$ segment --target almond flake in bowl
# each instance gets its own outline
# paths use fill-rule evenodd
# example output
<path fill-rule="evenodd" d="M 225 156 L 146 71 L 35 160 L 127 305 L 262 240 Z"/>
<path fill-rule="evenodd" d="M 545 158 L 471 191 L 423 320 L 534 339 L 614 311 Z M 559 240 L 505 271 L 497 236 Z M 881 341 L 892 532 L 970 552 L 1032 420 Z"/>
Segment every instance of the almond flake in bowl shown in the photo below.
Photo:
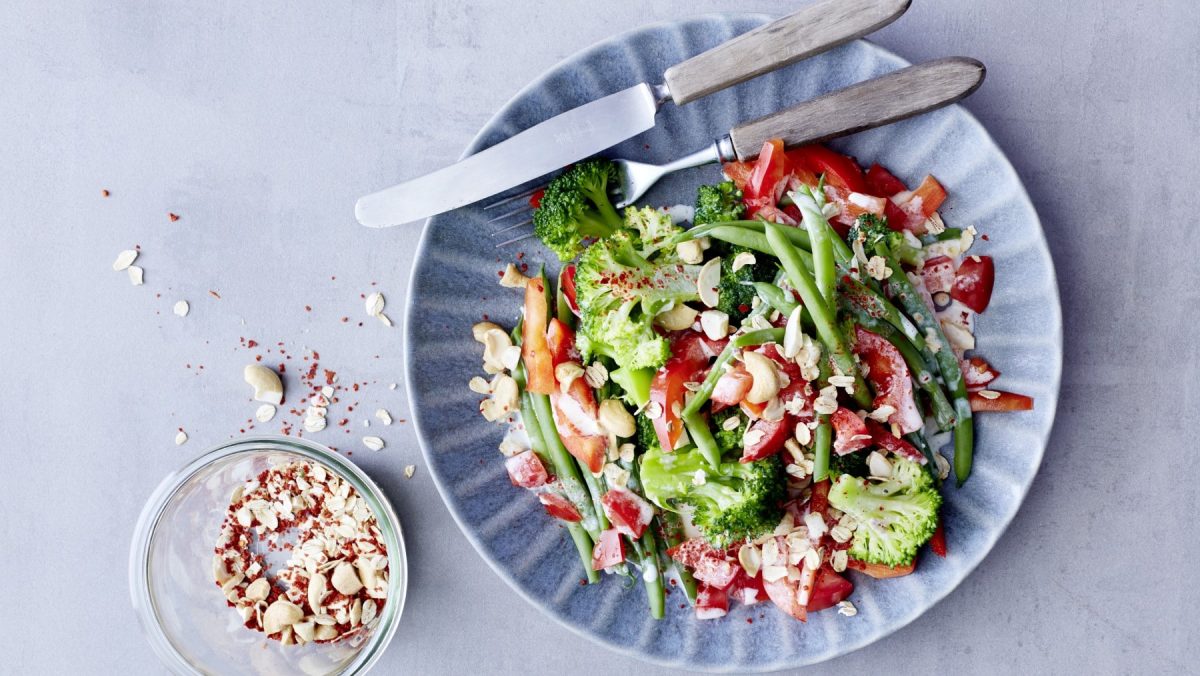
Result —
<path fill-rule="evenodd" d="M 312 441 L 283 437 L 254 437 L 223 443 L 168 477 L 159 485 L 141 513 L 131 549 L 130 587 L 133 604 L 151 646 L 173 673 L 259 674 L 264 673 L 327 674 L 365 673 L 377 659 L 394 634 L 405 600 L 407 568 L 403 538 L 395 512 L 377 485 L 348 459 Z"/>

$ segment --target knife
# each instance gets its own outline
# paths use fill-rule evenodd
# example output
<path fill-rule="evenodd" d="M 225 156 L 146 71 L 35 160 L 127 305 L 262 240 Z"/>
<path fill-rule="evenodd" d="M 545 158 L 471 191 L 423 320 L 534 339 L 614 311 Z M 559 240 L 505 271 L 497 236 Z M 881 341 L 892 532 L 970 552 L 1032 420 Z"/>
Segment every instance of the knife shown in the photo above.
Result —
<path fill-rule="evenodd" d="M 665 70 L 662 84 L 643 83 L 569 110 L 445 168 L 360 198 L 355 205 L 355 216 L 361 224 L 372 227 L 385 227 L 411 222 L 470 204 L 554 171 L 602 151 L 654 127 L 657 110 L 668 101 L 681 105 L 841 45 L 890 24 L 907 10 L 912 0 L 822 0 L 753 30 Z"/>

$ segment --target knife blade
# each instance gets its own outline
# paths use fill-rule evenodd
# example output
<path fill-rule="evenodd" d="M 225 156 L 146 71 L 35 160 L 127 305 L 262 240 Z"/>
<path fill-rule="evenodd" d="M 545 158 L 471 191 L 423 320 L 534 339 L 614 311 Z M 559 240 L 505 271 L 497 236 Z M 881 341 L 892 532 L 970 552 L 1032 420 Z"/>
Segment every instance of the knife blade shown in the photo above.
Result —
<path fill-rule="evenodd" d="M 664 85 L 642 83 L 562 113 L 443 169 L 360 198 L 355 206 L 356 220 L 369 227 L 386 227 L 415 221 L 463 206 L 544 175 L 602 151 L 654 127 L 657 110 L 668 99 L 680 106 L 706 95 L 798 61 L 867 34 L 894 21 L 907 10 L 911 0 L 822 0 L 787 16 L 764 25 L 672 67 L 664 73 Z"/>

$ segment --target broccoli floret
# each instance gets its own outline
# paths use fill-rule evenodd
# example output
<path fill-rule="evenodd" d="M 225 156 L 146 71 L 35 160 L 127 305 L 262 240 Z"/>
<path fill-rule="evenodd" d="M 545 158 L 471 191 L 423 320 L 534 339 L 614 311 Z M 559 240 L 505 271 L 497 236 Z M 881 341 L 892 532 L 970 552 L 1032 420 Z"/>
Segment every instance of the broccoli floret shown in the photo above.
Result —
<path fill-rule="evenodd" d="M 653 330 L 651 317 L 640 311 L 636 300 L 629 300 L 610 310 L 584 311 L 576 338 L 577 346 L 585 359 L 589 360 L 598 355 L 606 356 L 618 363 L 622 369 L 658 369 L 671 355 L 669 342 Z"/>
<path fill-rule="evenodd" d="M 920 547 L 928 541 L 936 530 L 942 498 L 929 476 L 918 463 L 904 458 L 892 457 L 892 478 L 872 481 L 842 473 L 831 487 L 828 496 L 830 505 L 851 516 L 858 522 L 849 552 L 854 559 L 891 566 L 905 566 L 913 561 Z"/>
<path fill-rule="evenodd" d="M 577 341 L 584 358 L 599 354 L 612 358 L 622 369 L 659 368 L 670 355 L 669 344 L 653 329 L 652 322 L 655 315 L 674 304 L 699 300 L 697 281 L 699 267 L 672 263 L 656 265 L 648 261 L 637 251 L 629 234 L 622 231 L 596 243 L 585 251 L 576 268 L 576 296 L 582 319 Z"/>
<path fill-rule="evenodd" d="M 593 159 L 578 163 L 550 182 L 533 216 L 534 232 L 541 241 L 565 262 L 575 258 L 583 248 L 585 239 L 597 239 L 609 236 L 621 228 L 623 221 L 615 209 L 609 196 L 610 187 L 619 185 L 618 169 L 611 161 L 604 159 Z"/>
<path fill-rule="evenodd" d="M 852 245 L 856 240 L 862 243 L 865 252 L 911 265 L 919 265 L 923 258 L 919 241 L 906 237 L 905 233 L 893 230 L 887 226 L 886 219 L 870 213 L 859 215 L 848 234 L 847 239 Z"/>
<path fill-rule="evenodd" d="M 642 413 L 635 417 L 637 433 L 636 438 L 637 445 L 643 454 L 653 451 L 661 453 L 661 445 L 656 432 L 652 419 Z"/>
<path fill-rule="evenodd" d="M 773 280 L 775 274 L 773 265 L 761 262 L 743 266 L 736 270 L 733 269 L 734 260 L 739 253 L 747 252 L 756 255 L 756 260 L 764 261 L 766 256 L 744 247 L 730 245 L 721 249 L 721 275 L 718 287 L 718 302 L 717 309 L 729 315 L 731 325 L 736 326 L 742 322 L 752 309 L 757 293 L 752 282 L 768 282 Z"/>
<path fill-rule="evenodd" d="M 723 549 L 741 540 L 754 538 L 775 528 L 782 516 L 782 503 L 786 498 L 786 477 L 782 461 L 776 456 L 749 463 L 722 462 L 715 471 L 695 448 L 666 453 L 655 447 L 642 457 L 640 475 L 645 496 L 664 509 L 675 511 L 686 505 L 692 508 L 692 521 L 714 547 Z"/>
<path fill-rule="evenodd" d="M 693 221 L 694 226 L 704 225 L 708 223 L 738 220 L 743 216 L 746 207 L 742 201 L 743 194 L 731 180 L 712 185 L 702 185 L 698 190 Z"/>
<path fill-rule="evenodd" d="M 667 258 L 675 259 L 674 251 L 664 251 L 670 240 L 683 232 L 682 228 L 675 224 L 670 216 L 657 209 L 649 207 L 638 208 L 628 207 L 624 212 L 625 226 L 636 233 L 641 255 L 648 259 L 661 252 L 658 262 L 666 262 Z"/>
<path fill-rule="evenodd" d="M 857 477 L 868 477 L 869 471 L 866 460 L 868 453 L 864 450 L 843 455 L 835 454 L 831 454 L 829 470 L 834 474 L 845 474 Z"/>
<path fill-rule="evenodd" d="M 734 453 L 740 457 L 743 447 L 743 437 L 748 423 L 744 420 L 736 427 L 731 430 L 724 429 L 724 422 L 731 417 L 741 418 L 738 406 L 731 406 L 711 415 L 714 429 L 714 438 L 718 447 L 723 455 Z"/>

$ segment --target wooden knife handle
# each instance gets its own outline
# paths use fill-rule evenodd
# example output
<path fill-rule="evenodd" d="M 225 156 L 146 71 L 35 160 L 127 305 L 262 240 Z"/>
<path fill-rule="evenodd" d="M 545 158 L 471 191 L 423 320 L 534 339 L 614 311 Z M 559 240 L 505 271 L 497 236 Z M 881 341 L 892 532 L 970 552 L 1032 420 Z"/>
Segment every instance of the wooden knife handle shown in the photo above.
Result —
<path fill-rule="evenodd" d="M 966 57 L 948 57 L 908 67 L 801 103 L 789 108 L 738 126 L 729 133 L 738 160 L 755 158 L 765 141 L 781 137 L 787 147 L 819 142 L 896 122 L 957 102 L 975 91 L 982 83 L 986 70 L 982 62 Z"/>
<path fill-rule="evenodd" d="M 667 69 L 664 78 L 674 103 L 681 105 L 817 54 L 872 32 L 894 21 L 908 9 L 911 0 L 822 0 L 789 15 L 753 30 Z"/>

